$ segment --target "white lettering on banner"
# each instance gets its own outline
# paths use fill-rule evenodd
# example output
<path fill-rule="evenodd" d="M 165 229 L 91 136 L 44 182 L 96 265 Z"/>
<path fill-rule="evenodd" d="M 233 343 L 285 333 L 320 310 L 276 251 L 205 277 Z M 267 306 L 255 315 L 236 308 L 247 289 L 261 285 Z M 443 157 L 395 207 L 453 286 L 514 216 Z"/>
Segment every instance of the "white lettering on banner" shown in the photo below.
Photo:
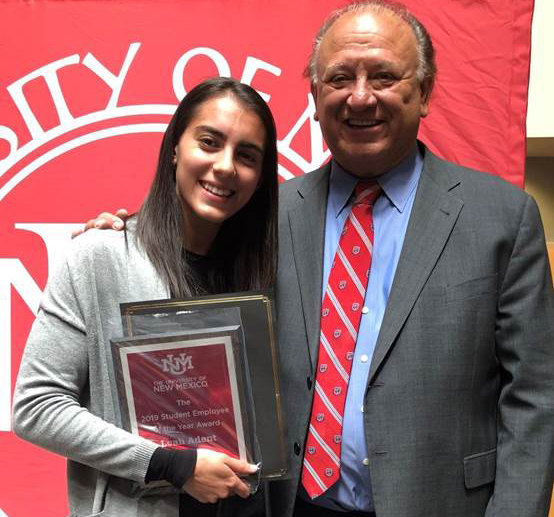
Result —
<path fill-rule="evenodd" d="M 308 93 L 308 106 L 288 134 L 283 139 L 278 141 L 278 151 L 297 166 L 305 173 L 315 169 L 321 165 L 330 155 L 330 150 L 324 151 L 322 133 L 318 122 L 314 120 L 315 110 L 315 104 L 312 94 Z M 309 124 L 310 136 L 311 161 L 309 162 L 291 147 L 292 141 L 307 121 Z M 294 176 L 279 164 L 280 173 L 286 180 Z"/>
<path fill-rule="evenodd" d="M 87 53 L 82 63 L 97 75 L 109 86 L 112 91 L 112 94 L 109 100 L 106 108 L 108 109 L 116 107 L 122 87 L 130 66 L 140 46 L 140 43 L 132 43 L 130 46 L 121 69 L 117 77 L 108 70 L 90 53 Z"/>
<path fill-rule="evenodd" d="M 80 58 L 78 54 L 55 61 L 38 69 L 9 85 L 7 89 L 21 114 L 33 139 L 40 137 L 45 132 L 40 125 L 23 93 L 23 86 L 32 80 L 43 77 L 49 89 L 60 120 L 60 126 L 69 125 L 74 121 L 64 98 L 57 73 L 58 70 L 67 66 L 78 64 Z M 88 53 L 83 60 L 83 64 L 104 81 L 112 89 L 112 94 L 108 102 L 106 109 L 116 106 L 122 86 L 130 65 L 140 46 L 140 43 L 132 43 L 129 48 L 124 63 L 118 76 L 112 75 L 92 54 Z"/>
<path fill-rule="evenodd" d="M 176 106 L 172 104 L 142 104 L 117 107 L 119 96 L 131 65 L 142 43 L 135 42 L 130 44 L 118 75 L 112 73 L 89 52 L 81 62 L 111 89 L 112 93 L 104 109 L 76 117 L 72 116 L 65 100 L 57 72 L 63 67 L 79 65 L 80 57 L 76 54 L 60 59 L 39 68 L 11 84 L 7 88 L 31 135 L 31 140 L 18 148 L 18 135 L 9 127 L 0 125 L 0 138 L 8 143 L 9 149 L 8 155 L 0 161 L 0 177 L 25 157 L 50 141 L 76 129 L 105 120 L 142 115 L 172 115 Z M 317 167 L 329 156 L 329 151 L 323 151 L 323 139 L 317 122 L 312 119 L 315 109 L 312 97 L 308 94 L 308 106 L 285 138 L 278 143 L 278 150 L 304 172 Z M 54 158 L 70 150 L 93 141 L 125 134 L 165 131 L 167 124 L 128 123 L 123 125 L 89 133 L 64 143 L 39 157 L 14 174 L 0 189 L 0 201 L 16 186 L 38 168 Z M 23 87 L 31 81 L 41 78 L 46 82 L 59 118 L 60 124 L 47 130 L 42 128 L 23 92 Z M 183 76 L 187 63 L 195 56 L 204 55 L 213 61 L 220 75 L 231 76 L 230 65 L 221 53 L 208 47 L 198 47 L 185 52 L 178 61 L 173 70 L 173 88 L 179 101 L 186 93 L 183 82 Z M 280 77 L 281 69 L 256 57 L 247 56 L 241 80 L 250 85 L 259 69 Z M 307 161 L 291 147 L 292 140 L 306 122 L 310 124 L 311 161 Z M 279 174 L 286 180 L 295 175 L 279 164 Z M 268 102 L 271 96 L 264 92 L 258 92 Z"/>
<path fill-rule="evenodd" d="M 15 289 L 35 316 L 38 310 L 42 293 L 40 288 L 19 259 L 9 258 L 1 258 L 0 263 L 0 306 L 8 309 L 0 311 L 0 431 L 11 431 L 11 402 L 11 309 L 11 286 Z M 45 243 L 48 257 L 49 275 L 63 258 L 64 252 L 71 237 L 71 232 L 82 225 L 76 224 L 20 224 L 15 224 L 15 228 L 33 232 L 40 236 Z"/>
<path fill-rule="evenodd" d="M 214 63 L 218 71 L 218 75 L 224 77 L 231 77 L 231 71 L 228 62 L 222 54 L 215 50 L 208 47 L 199 47 L 190 50 L 183 54 L 174 67 L 173 76 L 173 86 L 174 92 L 179 102 L 183 99 L 187 92 L 184 87 L 183 78 L 185 68 L 191 58 L 199 55 L 203 55 L 211 59 Z"/>
<path fill-rule="evenodd" d="M 50 276 L 56 267 L 60 264 L 64 257 L 68 246 L 71 241 L 71 233 L 76 230 L 80 229 L 83 225 L 79 223 L 17 223 L 13 226 L 17 229 L 31 232 L 39 235 L 44 242 L 47 250 L 48 266 L 48 276 Z"/>
<path fill-rule="evenodd" d="M 0 139 L 4 140 L 8 143 L 9 147 L 9 151 L 8 155 L 12 154 L 17 148 L 18 144 L 18 139 L 16 133 L 11 129 L 5 126 L 0 126 Z M 1 163 L 1 158 L 0 161 Z"/>
<path fill-rule="evenodd" d="M 13 286 L 35 315 L 38 310 L 42 291 L 18 259 L 0 259 L 0 305 L 1 309 L 0 314 L 0 431 L 11 431 L 11 420 L 10 416 L 11 410 L 11 320 L 11 287 Z"/>
<path fill-rule="evenodd" d="M 31 162 L 19 171 L 8 181 L 0 188 L 0 201 L 16 186 L 38 168 L 55 158 L 71 150 L 91 142 L 104 139 L 109 137 L 135 133 L 164 132 L 168 124 L 141 124 L 118 126 L 96 131 L 89 133 L 68 141 L 50 150 Z M 128 108 L 117 108 L 113 110 L 113 118 L 127 114 L 132 115 L 138 114 L 134 111 L 134 106 Z M 100 117 L 93 121 L 92 118 L 88 122 L 95 122 L 102 119 Z M 0 176 L 2 172 L 2 168 L 0 164 Z M 81 125 L 87 125 L 84 121 Z"/>
<path fill-rule="evenodd" d="M 74 130 L 100 121 L 124 117 L 143 115 L 172 115 L 175 110 L 175 105 L 166 105 L 148 104 L 117 107 L 117 101 L 130 66 L 138 51 L 141 43 L 132 43 L 129 47 L 121 69 L 117 76 L 109 71 L 89 52 L 83 60 L 83 64 L 108 85 L 113 92 L 104 109 L 75 118 L 69 113 L 56 72 L 62 67 L 79 63 L 79 55 L 76 54 L 44 66 L 13 83 L 7 88 L 32 136 L 31 140 L 19 148 L 17 136 L 11 129 L 5 126 L 0 126 L 0 137 L 8 142 L 10 149 L 8 156 L 0 162 L 0 177 L 29 154 L 50 141 Z M 0 189 L 0 201 L 16 186 L 39 167 L 56 157 L 72 149 L 93 141 L 124 134 L 166 131 L 167 124 L 145 124 L 141 123 L 109 128 L 87 134 L 66 142 L 42 155 L 17 172 Z M 49 89 L 60 120 L 59 125 L 45 131 L 40 125 L 23 93 L 23 86 L 31 80 L 44 77 Z"/>
<path fill-rule="evenodd" d="M 55 61 L 36 70 L 16 81 L 7 87 L 7 89 L 21 114 L 33 139 L 39 138 L 44 131 L 31 109 L 29 104 L 23 92 L 23 86 L 32 80 L 42 77 L 44 78 L 48 87 L 59 117 L 60 125 L 69 124 L 74 119 L 69 111 L 62 92 L 57 74 L 58 70 L 67 66 L 79 63 L 79 54 L 74 55 Z"/>
<path fill-rule="evenodd" d="M 142 104 L 118 106 L 119 98 L 129 71 L 142 44 L 135 41 L 129 45 L 118 74 L 109 70 L 89 51 L 81 61 L 79 54 L 67 56 L 40 67 L 10 84 L 7 89 L 29 132 L 31 139 L 20 146 L 21 136 L 8 126 L 0 125 L 0 139 L 8 143 L 8 153 L 0 162 L 0 178 L 9 171 L 13 172 L 8 181 L 0 185 L 0 201 L 26 178 L 43 165 L 69 151 L 91 142 L 126 134 L 155 132 L 164 133 L 167 123 L 134 123 L 129 117 L 149 115 L 173 115 L 176 104 Z M 0 311 L 0 431 L 11 431 L 10 407 L 11 391 L 11 287 L 15 289 L 33 313 L 37 312 L 41 295 L 40 288 L 18 258 L 0 258 L 0 307 L 8 309 Z M 279 152 L 304 172 L 317 168 L 331 153 L 324 150 L 323 139 L 319 125 L 313 118 L 315 107 L 312 97 L 308 94 L 308 105 L 286 136 L 277 143 Z M 64 96 L 59 71 L 65 67 L 84 65 L 110 88 L 112 92 L 105 108 L 76 117 L 72 115 Z M 14 225 L 17 229 L 34 232 L 46 243 L 49 274 L 62 257 L 72 230 L 79 225 L 59 224 L 22 223 Z M 230 64 L 221 53 L 207 47 L 199 47 L 188 50 L 180 57 L 173 70 L 172 85 L 178 100 L 185 96 L 183 77 L 188 62 L 194 57 L 203 55 L 211 59 L 221 76 L 231 76 Z M 59 125 L 47 129 L 43 128 L 24 91 L 25 85 L 36 80 L 44 80 L 59 120 Z M 40 153 L 17 170 L 17 163 L 46 144 L 77 129 L 100 122 L 125 117 L 124 123 L 101 129 L 92 129 L 87 133 L 71 138 Z M 259 70 L 280 77 L 281 69 L 256 57 L 247 55 L 241 77 L 242 83 L 251 84 Z M 310 160 L 306 159 L 292 148 L 293 140 L 307 122 L 310 133 Z M 293 173 L 279 164 L 279 174 L 284 180 L 293 177 Z M 267 92 L 258 92 L 267 102 L 271 97 Z"/>
<path fill-rule="evenodd" d="M 0 517 L 8 517 L 6 513 L 1 510 L 3 509 L 0 509 Z"/>
<path fill-rule="evenodd" d="M 281 69 L 264 61 L 254 57 L 248 55 L 245 65 L 241 79 L 241 82 L 245 84 L 251 85 L 254 76 L 258 70 L 263 70 L 267 71 L 276 76 L 281 76 Z M 264 92 L 258 91 L 261 97 L 268 103 L 271 97 L 271 96 Z"/>
<path fill-rule="evenodd" d="M 216 50 L 206 47 L 199 47 L 190 50 L 181 56 L 174 68 L 173 75 L 173 87 L 176 97 L 180 101 L 187 93 L 184 87 L 183 79 L 185 68 L 188 63 L 193 57 L 201 55 L 205 56 L 211 59 L 216 66 L 219 75 L 223 77 L 231 77 L 231 72 L 229 64 L 223 55 Z M 250 85 L 257 71 L 262 70 L 269 72 L 276 76 L 281 76 L 281 69 L 271 64 L 252 56 L 248 56 L 245 63 L 242 76 L 240 80 L 242 83 Z M 269 102 L 271 96 L 265 92 L 257 91 L 266 102 Z"/>

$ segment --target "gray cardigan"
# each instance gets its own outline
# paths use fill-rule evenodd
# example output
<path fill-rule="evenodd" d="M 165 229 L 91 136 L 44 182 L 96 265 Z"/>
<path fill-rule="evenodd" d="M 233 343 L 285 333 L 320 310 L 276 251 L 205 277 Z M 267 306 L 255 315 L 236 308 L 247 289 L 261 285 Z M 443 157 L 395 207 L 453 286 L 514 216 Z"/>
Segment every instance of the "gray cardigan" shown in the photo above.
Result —
<path fill-rule="evenodd" d="M 117 418 L 109 379 L 111 364 L 109 339 L 122 335 L 118 303 L 138 300 L 168 298 L 168 293 L 146 255 L 136 247 L 132 222 L 126 237 L 123 232 L 103 231 L 90 231 L 72 242 L 66 259 L 49 281 L 26 346 L 15 390 L 13 416 L 14 433 L 25 439 L 68 458 L 68 478 L 69 502 L 72 516 L 137 517 L 178 517 L 178 493 L 173 488 L 143 494 L 141 489 L 155 444 L 116 427 Z"/>

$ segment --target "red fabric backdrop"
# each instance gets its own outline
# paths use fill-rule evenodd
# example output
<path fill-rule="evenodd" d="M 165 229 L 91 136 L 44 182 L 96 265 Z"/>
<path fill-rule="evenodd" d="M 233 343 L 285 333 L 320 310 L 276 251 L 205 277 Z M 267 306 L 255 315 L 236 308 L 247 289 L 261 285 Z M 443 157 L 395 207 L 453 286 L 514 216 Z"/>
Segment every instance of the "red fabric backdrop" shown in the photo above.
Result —
<path fill-rule="evenodd" d="M 155 2 L 133 0 L 15 1 L 0 1 L 0 265 L 0 517 L 59 516 L 67 512 L 63 460 L 19 440 L 10 431 L 10 402 L 24 344 L 50 269 L 65 249 L 71 224 L 88 219 L 101 209 L 138 208 L 150 181 L 163 129 L 180 96 L 200 79 L 217 74 L 237 76 L 270 96 L 269 102 L 277 121 L 282 179 L 315 169 L 328 156 L 317 127 L 310 118 L 309 86 L 301 75 L 310 49 L 311 39 L 326 13 L 343 3 L 336 0 L 304 1 L 276 0 L 159 0 Z M 422 127 L 421 138 L 434 150 L 448 159 L 503 176 L 518 185 L 523 185 L 526 110 L 532 0 L 443 0 L 410 0 L 406 2 L 427 25 L 436 43 L 439 74 L 430 114 Z"/>

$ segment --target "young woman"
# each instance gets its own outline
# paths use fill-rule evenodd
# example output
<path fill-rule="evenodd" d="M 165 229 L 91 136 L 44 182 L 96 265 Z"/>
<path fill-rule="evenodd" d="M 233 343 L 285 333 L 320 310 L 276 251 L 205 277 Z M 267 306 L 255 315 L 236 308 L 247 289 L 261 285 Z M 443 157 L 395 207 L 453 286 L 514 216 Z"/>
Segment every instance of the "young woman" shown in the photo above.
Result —
<path fill-rule="evenodd" d="M 208 504 L 235 494 L 248 497 L 248 487 L 238 476 L 255 472 L 256 467 L 217 452 L 202 449 L 191 451 L 165 449 L 115 426 L 116 412 L 109 381 L 110 339 L 122 335 L 118 306 L 122 302 L 264 288 L 273 284 L 276 266 L 277 158 L 275 126 L 269 108 L 253 89 L 227 77 L 205 81 L 190 91 L 179 105 L 164 135 L 155 177 L 149 193 L 138 215 L 128 220 L 126 232 L 90 232 L 75 241 L 63 265 L 49 281 L 40 310 L 29 337 L 19 373 L 14 400 L 14 431 L 21 437 L 67 457 L 69 500 L 72 516 L 164 517 L 216 515 L 222 508 Z M 156 480 L 166 480 L 178 488 L 144 491 L 144 485 Z M 252 511 L 252 500 L 244 506 Z"/>

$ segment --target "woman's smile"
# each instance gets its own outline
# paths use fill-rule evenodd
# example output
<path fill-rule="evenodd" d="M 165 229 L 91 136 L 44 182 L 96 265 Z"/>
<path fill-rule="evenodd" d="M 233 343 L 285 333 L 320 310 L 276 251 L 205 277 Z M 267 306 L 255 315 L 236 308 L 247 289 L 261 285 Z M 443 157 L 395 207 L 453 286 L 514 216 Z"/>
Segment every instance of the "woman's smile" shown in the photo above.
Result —
<path fill-rule="evenodd" d="M 219 197 L 227 198 L 233 195 L 234 191 L 218 187 L 208 182 L 203 180 L 199 180 L 198 182 L 203 189 L 212 194 Z"/>

